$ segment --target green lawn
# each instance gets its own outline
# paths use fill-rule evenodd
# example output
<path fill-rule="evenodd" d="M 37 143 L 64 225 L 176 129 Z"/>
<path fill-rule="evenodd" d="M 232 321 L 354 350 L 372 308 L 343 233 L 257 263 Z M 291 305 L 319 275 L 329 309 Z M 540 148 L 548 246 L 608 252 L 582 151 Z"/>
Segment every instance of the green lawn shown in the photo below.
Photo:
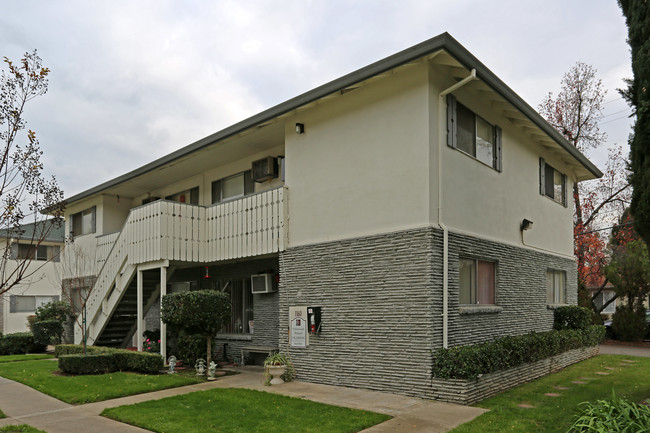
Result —
<path fill-rule="evenodd" d="M 32 360 L 45 359 L 51 359 L 55 357 L 50 354 L 24 354 L 22 355 L 10 355 L 0 356 L 0 363 L 12 362 Z"/>
<path fill-rule="evenodd" d="M 104 416 L 157 432 L 194 433 L 253 433 L 257 432 L 272 433 L 284 433 L 292 431 L 304 433 L 337 433 L 356 432 L 387 420 L 390 416 L 381 414 L 327 405 L 310 401 L 265 392 L 243 389 L 213 389 L 131 405 L 107 409 L 102 412 Z"/>
<path fill-rule="evenodd" d="M 148 375 L 119 372 L 101 375 L 67 376 L 61 376 L 53 374 L 58 368 L 57 363 L 50 360 L 36 360 L 32 361 L 16 362 L 0 364 L 0 376 L 22 383 L 44 393 L 71 404 L 80 404 L 106 400 L 114 398 L 181 386 L 196 383 L 202 380 L 192 376 L 172 375 Z"/>
<path fill-rule="evenodd" d="M 560 372 L 534 381 L 480 402 L 477 406 L 491 410 L 474 420 L 455 428 L 452 433 L 486 432 L 533 432 L 537 433 L 566 432 L 571 424 L 579 403 L 601 399 L 611 399 L 613 391 L 620 397 L 639 403 L 650 398 L 650 358 L 630 357 L 618 355 L 601 355 L 571 366 Z M 520 403 L 535 407 L 529 408 L 519 407 Z M 546 396 L 545 393 L 556 393 L 558 397 Z M 626 363 L 622 360 L 633 360 L 633 363 Z M 560 389 L 555 387 L 569 388 Z"/>
<path fill-rule="evenodd" d="M 11 425 L 0 428 L 0 433 L 46 433 L 46 432 L 32 427 L 28 425 Z"/>

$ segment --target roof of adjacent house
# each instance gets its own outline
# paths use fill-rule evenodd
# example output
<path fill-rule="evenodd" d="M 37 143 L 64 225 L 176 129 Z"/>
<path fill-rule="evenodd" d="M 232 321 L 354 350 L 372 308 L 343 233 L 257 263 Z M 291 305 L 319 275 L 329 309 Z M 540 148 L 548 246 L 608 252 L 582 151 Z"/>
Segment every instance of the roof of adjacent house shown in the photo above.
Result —
<path fill-rule="evenodd" d="M 592 177 L 602 177 L 602 172 L 555 129 L 536 111 L 448 33 L 445 32 L 428 40 L 399 52 L 311 90 L 250 117 L 127 173 L 66 199 L 68 204 L 78 201 L 162 167 L 201 149 L 281 116 L 308 104 L 393 69 L 422 58 L 441 50 L 445 51 L 468 70 L 475 69 L 477 78 L 481 80 L 524 115 L 531 122 L 539 128 L 582 166 Z"/>
<path fill-rule="evenodd" d="M 0 230 L 0 238 L 6 238 L 22 240 L 52 242 L 56 242 L 60 243 L 64 242 L 65 236 L 65 228 L 62 223 L 52 222 L 52 220 L 46 220 L 25 224 L 15 228 Z"/>

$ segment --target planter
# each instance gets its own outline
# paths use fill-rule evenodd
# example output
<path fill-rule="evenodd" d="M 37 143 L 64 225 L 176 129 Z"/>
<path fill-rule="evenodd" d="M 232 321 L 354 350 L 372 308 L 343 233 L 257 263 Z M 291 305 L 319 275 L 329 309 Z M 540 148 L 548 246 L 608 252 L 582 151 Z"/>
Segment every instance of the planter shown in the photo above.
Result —
<path fill-rule="evenodd" d="M 270 382 L 271 385 L 276 385 L 283 384 L 284 380 L 280 377 L 286 372 L 286 365 L 270 365 L 267 367 L 272 379 Z"/>

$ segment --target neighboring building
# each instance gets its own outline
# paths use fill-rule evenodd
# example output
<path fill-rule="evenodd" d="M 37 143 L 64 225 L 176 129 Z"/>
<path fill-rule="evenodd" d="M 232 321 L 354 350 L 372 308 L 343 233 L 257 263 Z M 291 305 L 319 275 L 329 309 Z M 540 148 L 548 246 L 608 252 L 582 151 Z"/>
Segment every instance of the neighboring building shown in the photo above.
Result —
<path fill-rule="evenodd" d="M 10 254 L 5 272 L 6 278 L 11 278 L 12 272 L 28 258 L 32 258 L 28 265 L 25 279 L 14 286 L 7 292 L 0 296 L 1 306 L 0 332 L 4 334 L 29 331 L 27 318 L 35 313 L 35 309 L 46 303 L 59 300 L 61 294 L 60 277 L 57 268 L 64 242 L 64 227 L 53 227 L 46 237 L 41 236 L 41 223 L 23 225 L 17 235 L 2 235 L 3 250 L 5 245 L 10 244 Z"/>
<path fill-rule="evenodd" d="M 271 348 L 290 352 L 301 380 L 428 396 L 433 351 L 443 347 L 478 343 L 499 336 L 552 329 L 554 306 L 577 303 L 576 263 L 573 254 L 571 191 L 575 182 L 600 177 L 601 172 L 466 49 L 445 33 L 296 97 L 128 173 L 67 199 L 67 227 L 77 246 L 96 258 L 98 276 L 87 305 L 90 343 L 110 345 L 140 345 L 146 316 L 155 317 L 161 292 L 202 288 L 226 290 L 232 297 L 233 319 L 216 341 L 222 355 L 233 358 Z"/>

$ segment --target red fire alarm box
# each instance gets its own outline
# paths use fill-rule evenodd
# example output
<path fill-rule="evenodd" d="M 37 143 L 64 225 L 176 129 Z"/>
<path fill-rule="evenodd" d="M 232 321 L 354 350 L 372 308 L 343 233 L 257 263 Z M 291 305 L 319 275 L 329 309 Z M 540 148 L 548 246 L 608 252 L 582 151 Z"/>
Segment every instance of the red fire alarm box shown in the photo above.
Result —
<path fill-rule="evenodd" d="M 321 307 L 307 307 L 307 318 L 309 333 L 314 334 L 321 332 Z"/>

